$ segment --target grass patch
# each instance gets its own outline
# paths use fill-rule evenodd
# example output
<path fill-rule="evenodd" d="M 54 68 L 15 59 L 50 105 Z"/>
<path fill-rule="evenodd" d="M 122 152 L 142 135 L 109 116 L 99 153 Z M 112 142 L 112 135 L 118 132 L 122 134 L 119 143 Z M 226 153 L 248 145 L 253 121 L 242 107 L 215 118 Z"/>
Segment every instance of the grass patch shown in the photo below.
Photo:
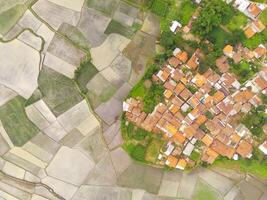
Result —
<path fill-rule="evenodd" d="M 129 38 L 131 38 L 133 36 L 134 32 L 131 28 L 121 24 L 121 23 L 114 20 L 111 20 L 111 21 L 105 31 L 105 34 L 109 34 L 108 35 L 112 33 L 116 33 L 126 37 Z"/>
<path fill-rule="evenodd" d="M 236 170 L 244 173 L 248 173 L 257 176 L 255 177 L 266 179 L 267 177 L 267 169 L 266 164 L 263 164 L 256 160 L 255 159 L 243 160 L 233 161 L 235 160 L 229 160 L 225 158 L 221 158 L 221 159 L 215 161 L 213 165 L 214 166 L 218 166 L 224 168 Z"/>
<path fill-rule="evenodd" d="M 265 9 L 260 15 L 259 17 L 262 22 L 266 25 L 267 25 L 267 10 Z"/>
<path fill-rule="evenodd" d="M 184 26 L 188 24 L 191 18 L 197 7 L 196 8 L 196 4 L 192 3 L 194 2 L 190 0 L 184 0 L 179 6 L 178 10 L 177 11 L 178 13 L 177 18 L 180 23 Z"/>
<path fill-rule="evenodd" d="M 248 39 L 247 37 L 247 39 L 243 41 L 244 46 L 248 47 L 250 49 L 255 49 L 255 48 L 259 46 L 257 45 L 263 44 L 267 42 L 267 30 L 265 30 L 260 33 L 258 33 L 251 38 Z"/>
<path fill-rule="evenodd" d="M 24 107 L 26 100 L 20 96 L 18 96 L 7 103 L 1 107 L 0 108 L 0 120 L 1 120 L 4 127 L 11 140 L 15 146 L 21 146 L 23 145 L 35 135 L 39 132 L 39 129 L 28 119 L 24 109 Z"/>
<path fill-rule="evenodd" d="M 13 27 L 23 14 L 25 12 L 26 8 L 24 5 L 19 4 L 7 10 L 0 13 L 0 32 L 3 36 L 4 35 Z"/>
<path fill-rule="evenodd" d="M 43 99 L 56 116 L 58 116 L 66 111 L 78 103 L 82 100 L 82 98 L 79 93 L 74 82 L 74 81 L 55 71 L 49 68 L 44 67 L 41 72 L 38 80 L 39 88 L 44 98 Z"/>
<path fill-rule="evenodd" d="M 230 43 L 231 39 L 231 33 L 229 33 L 224 30 L 220 27 L 216 27 L 218 28 L 214 28 L 209 34 L 208 39 L 213 43 L 215 48 L 218 49 L 223 49 L 225 45 Z"/>
<path fill-rule="evenodd" d="M 218 193 L 212 188 L 203 182 L 199 181 L 196 187 L 196 190 L 193 196 L 193 200 L 222 200 L 222 199 L 219 194 L 220 193 Z"/>
<path fill-rule="evenodd" d="M 164 141 L 163 140 L 155 139 L 156 138 L 152 139 L 150 143 L 148 144 L 146 152 L 145 160 L 152 163 L 155 163 L 159 154 L 160 150 L 162 147 L 164 143 Z"/>
<path fill-rule="evenodd" d="M 232 17 L 230 21 L 226 26 L 230 31 L 240 30 L 241 29 L 246 25 L 248 20 L 246 16 L 242 13 L 240 12 L 236 12 L 236 14 Z"/>
<path fill-rule="evenodd" d="M 152 5 L 151 7 L 151 11 L 157 15 L 163 17 L 165 17 L 169 9 L 170 3 L 164 0 L 154 0 Z"/>
<path fill-rule="evenodd" d="M 195 151 L 194 150 L 190 156 L 190 160 L 191 159 L 197 162 L 198 161 L 200 160 L 201 154 L 199 152 Z"/>
<path fill-rule="evenodd" d="M 230 68 L 231 72 L 232 72 L 238 76 L 239 78 L 239 82 L 242 83 L 243 83 L 252 78 L 256 72 L 257 73 L 259 70 L 259 66 L 255 63 L 249 63 L 245 61 L 241 61 L 240 63 L 236 64 L 232 63 Z"/>
<path fill-rule="evenodd" d="M 85 94 L 89 91 L 88 90 L 86 87 L 87 83 L 98 73 L 98 71 L 88 58 L 82 62 L 81 63 L 79 67 L 75 72 L 75 78 L 74 78 L 79 87 L 82 92 L 83 93 Z"/>
<path fill-rule="evenodd" d="M 124 148 L 129 154 L 133 159 L 138 161 L 145 162 L 146 148 L 146 147 L 140 144 L 134 145 L 135 144 L 131 144 L 127 145 L 124 145 Z"/>

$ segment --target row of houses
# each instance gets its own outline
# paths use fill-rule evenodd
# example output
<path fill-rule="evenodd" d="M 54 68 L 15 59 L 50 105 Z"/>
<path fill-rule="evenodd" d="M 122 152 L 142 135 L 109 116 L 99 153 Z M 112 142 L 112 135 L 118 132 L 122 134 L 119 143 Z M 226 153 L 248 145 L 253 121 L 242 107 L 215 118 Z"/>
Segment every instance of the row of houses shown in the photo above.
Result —
<path fill-rule="evenodd" d="M 158 155 L 158 160 L 168 166 L 179 169 L 184 169 L 188 166 L 194 165 L 194 161 L 190 157 L 194 150 L 201 154 L 201 160 L 210 164 L 214 162 L 219 155 L 232 159 L 245 158 L 251 158 L 253 149 L 253 140 L 250 132 L 243 124 L 235 124 L 233 119 L 241 113 L 248 113 L 252 108 L 261 104 L 261 100 L 258 93 L 262 92 L 265 93 L 267 89 L 267 71 L 262 71 L 252 80 L 249 86 L 242 87 L 233 74 L 226 72 L 221 76 L 210 69 L 202 75 L 194 71 L 199 65 L 199 59 L 200 51 L 198 48 L 190 58 L 187 53 L 178 48 L 173 51 L 173 56 L 169 58 L 167 63 L 153 76 L 153 81 L 163 85 L 165 89 L 164 94 L 164 101 L 157 105 L 152 113 L 147 113 L 143 112 L 143 104 L 141 100 L 131 98 L 126 100 L 123 104 L 123 108 L 127 120 L 133 123 L 137 126 L 155 134 L 162 134 L 165 141 L 167 141 L 167 147 Z M 266 142 L 260 146 L 261 150 L 266 147 Z M 252 83 L 255 88 L 251 87 Z M 185 68 L 191 70 L 183 70 Z"/>

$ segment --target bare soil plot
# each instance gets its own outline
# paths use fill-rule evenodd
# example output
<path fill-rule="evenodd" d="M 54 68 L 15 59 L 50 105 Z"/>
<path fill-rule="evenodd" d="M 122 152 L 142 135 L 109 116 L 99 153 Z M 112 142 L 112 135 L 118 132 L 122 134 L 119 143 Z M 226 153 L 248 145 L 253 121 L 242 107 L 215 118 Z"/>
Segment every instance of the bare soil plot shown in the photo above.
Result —
<path fill-rule="evenodd" d="M 58 31 L 64 35 L 72 41 L 77 45 L 87 50 L 89 50 L 89 42 L 83 34 L 77 27 L 70 25 L 66 23 L 63 23 L 59 28 L 59 30 Z"/>
<path fill-rule="evenodd" d="M 162 169 L 159 169 L 144 165 L 141 165 L 137 163 L 133 163 L 122 173 L 118 179 L 118 183 L 120 186 L 146 190 L 146 191 L 154 194 L 158 194 L 160 187 L 162 177 L 163 173 Z"/>
<path fill-rule="evenodd" d="M 153 36 L 157 37 L 160 33 L 160 21 L 159 17 L 151 13 L 149 13 L 145 19 L 144 22 L 143 26 L 141 30 L 146 33 Z"/>
<path fill-rule="evenodd" d="M 83 185 L 77 192 L 74 196 L 73 200 L 88 200 L 86 199 L 95 200 L 106 200 L 104 199 L 113 200 L 132 200 L 132 194 L 131 190 L 124 188 L 117 187 L 103 186 L 95 186 Z"/>
<path fill-rule="evenodd" d="M 42 22 L 37 19 L 29 10 L 27 10 L 18 22 L 18 26 L 19 25 L 23 28 L 30 28 L 34 31 L 37 31 L 38 29 L 42 24 Z"/>
<path fill-rule="evenodd" d="M 141 31 L 138 31 L 132 40 L 129 44 L 123 51 L 123 55 L 125 55 L 132 63 L 132 69 L 133 69 L 130 81 L 133 84 L 137 83 L 137 82 L 142 75 L 145 69 L 145 67 L 147 63 L 147 59 L 155 54 L 155 46 L 156 38 Z"/>
<path fill-rule="evenodd" d="M 79 19 L 80 13 L 66 8 L 62 7 L 47 0 L 38 0 L 32 7 L 35 12 L 50 25 L 55 29 L 57 30 L 62 23 L 68 23 L 75 26 L 76 25 L 77 25 Z"/>
<path fill-rule="evenodd" d="M 42 47 L 42 42 L 41 38 L 40 38 L 36 36 L 32 33 L 29 31 L 27 30 L 25 31 L 19 35 L 18 39 L 26 44 L 27 44 L 33 48 L 38 51 L 40 51 Z"/>
<path fill-rule="evenodd" d="M 132 26 L 134 22 L 138 15 L 139 10 L 137 8 L 125 3 L 126 2 L 121 1 L 117 9 L 114 14 L 113 19 L 114 19 L 121 23 L 130 27 Z"/>
<path fill-rule="evenodd" d="M 28 119 L 24 110 L 25 99 L 21 98 L 23 97 L 18 96 L 4 105 L 0 107 L 0 119 L 6 131 L 14 145 L 18 146 L 22 146 L 24 144 L 39 132 L 38 128 Z"/>
<path fill-rule="evenodd" d="M 131 38 L 133 36 L 134 32 L 131 28 L 132 27 L 129 27 L 123 24 L 122 23 L 115 20 L 111 20 L 111 21 L 105 31 L 105 34 L 109 35 L 110 34 L 115 33 L 119 34 L 128 38 Z"/>
<path fill-rule="evenodd" d="M 113 85 L 116 87 L 118 87 L 122 86 L 124 82 L 121 78 L 111 67 L 109 67 L 105 68 L 102 72 L 101 70 L 100 74 Z"/>
<path fill-rule="evenodd" d="M 62 37 L 58 35 L 55 35 L 50 44 L 48 48 L 48 52 L 69 63 L 75 66 L 79 66 L 79 65 L 81 61 L 85 56 L 85 53 L 78 49 L 74 46 L 68 41 L 67 41 Z"/>
<path fill-rule="evenodd" d="M 0 13 L 0 33 L 3 35 L 5 35 L 16 23 L 26 10 L 27 9 L 25 5 L 21 4 L 17 4 L 19 5 L 15 5 L 15 6 L 1 12 Z"/>
<path fill-rule="evenodd" d="M 90 159 L 78 150 L 77 149 L 73 149 L 66 147 L 61 147 L 50 164 L 49 165 L 46 170 L 48 174 L 48 175 L 61 180 L 68 183 L 76 185 L 81 185 L 92 168 L 93 168 L 94 164 Z"/>
<path fill-rule="evenodd" d="M 208 185 L 204 182 L 199 181 L 196 186 L 196 189 L 192 199 L 195 200 L 205 200 L 209 199 L 210 200 L 223 200 L 223 197 L 210 186 Z"/>
<path fill-rule="evenodd" d="M 110 156 L 108 152 L 106 155 L 102 157 L 102 158 L 89 173 L 85 182 L 85 184 L 92 185 L 109 185 L 111 186 L 116 184 L 116 175 Z"/>
<path fill-rule="evenodd" d="M 42 24 L 40 28 L 38 29 L 37 34 L 43 37 L 45 41 L 44 50 L 45 53 L 48 48 L 54 36 L 54 32 L 49 29 L 45 24 Z"/>
<path fill-rule="evenodd" d="M 66 131 L 71 131 L 75 128 L 77 128 L 80 132 L 82 134 L 85 136 L 91 131 L 93 131 L 98 128 L 100 128 L 100 125 L 98 121 L 95 117 L 90 111 L 88 106 L 86 100 L 84 100 L 79 103 L 71 108 L 67 111 L 58 117 L 58 122 L 63 126 Z"/>
<path fill-rule="evenodd" d="M 105 40 L 106 36 L 104 33 L 107 27 L 111 20 L 112 19 L 108 17 L 97 11 L 93 9 L 88 8 L 84 8 L 82 12 L 81 17 L 79 23 L 77 27 L 83 34 L 87 39 L 89 42 L 91 47 L 95 47 L 98 46 Z"/>
<path fill-rule="evenodd" d="M 116 88 L 109 82 L 100 74 L 98 73 L 88 82 L 87 86 L 86 86 L 88 90 L 87 95 L 89 99 L 91 104 L 94 108 L 101 104 L 102 102 L 106 102 L 116 91 Z"/>
<path fill-rule="evenodd" d="M 95 111 L 100 117 L 104 122 L 110 125 L 114 123 L 115 121 L 119 119 L 122 112 L 122 102 L 121 102 L 114 98 L 111 98 L 110 100 L 104 103 L 103 103 L 95 109 Z"/>
<path fill-rule="evenodd" d="M 75 147 L 79 148 L 82 151 L 87 154 L 88 157 L 92 158 L 95 163 L 99 162 L 107 152 L 107 149 L 102 139 L 102 137 L 100 133 L 100 129 L 96 129 L 94 134 L 89 135 L 82 140 L 79 145 Z"/>
<path fill-rule="evenodd" d="M 7 43 L 0 43 L 0 58 L 1 62 L 0 69 L 0 83 L 12 89 L 25 98 L 29 98 L 37 87 L 38 87 L 37 80 L 39 73 L 39 61 L 40 59 L 38 51 L 37 51 L 20 41 L 16 39 L 11 42 Z"/>
<path fill-rule="evenodd" d="M 46 67 L 43 67 L 38 80 L 40 90 L 43 95 L 43 99 L 55 115 L 58 116 L 66 111 L 81 101 L 82 99 L 76 87 L 74 82 L 70 79 L 58 73 L 53 70 Z"/>
<path fill-rule="evenodd" d="M 41 180 L 41 182 L 51 187 L 54 191 L 65 199 L 68 200 L 72 199 L 73 196 L 78 189 L 79 188 L 75 186 L 59 180 L 55 178 L 47 176 L 47 177 Z"/>
<path fill-rule="evenodd" d="M 92 48 L 91 51 L 92 61 L 93 63 L 99 71 L 103 70 L 104 69 L 110 65 L 113 61 L 120 53 L 122 48 L 127 45 L 130 41 L 130 40 L 118 34 L 110 34 L 107 38 L 103 44 L 95 48 Z M 103 59 L 103 55 L 105 55 L 105 59 Z"/>
<path fill-rule="evenodd" d="M 199 172 L 199 177 L 201 178 L 210 185 L 211 185 L 218 191 L 223 195 L 224 195 L 233 187 L 234 183 L 229 179 L 210 170 L 201 169 Z"/>
<path fill-rule="evenodd" d="M 64 7 L 67 8 L 71 9 L 75 11 L 80 12 L 82 8 L 84 1 L 85 0 L 74 0 L 76 1 L 70 0 L 49 0 L 52 2 L 56 4 Z"/>
<path fill-rule="evenodd" d="M 87 0 L 87 1 L 86 5 L 90 8 L 92 8 L 99 11 L 104 13 L 106 15 L 112 16 L 112 15 L 114 11 L 118 5 L 119 0 Z"/>
<path fill-rule="evenodd" d="M 71 79 L 73 79 L 75 75 L 76 66 L 72 65 L 48 52 L 47 52 L 45 56 L 43 64 L 48 67 L 65 76 Z"/>
<path fill-rule="evenodd" d="M 14 98 L 17 94 L 12 90 L 6 87 L 5 86 L 0 84 L 0 106 L 4 105 L 6 103 L 10 100 Z"/>

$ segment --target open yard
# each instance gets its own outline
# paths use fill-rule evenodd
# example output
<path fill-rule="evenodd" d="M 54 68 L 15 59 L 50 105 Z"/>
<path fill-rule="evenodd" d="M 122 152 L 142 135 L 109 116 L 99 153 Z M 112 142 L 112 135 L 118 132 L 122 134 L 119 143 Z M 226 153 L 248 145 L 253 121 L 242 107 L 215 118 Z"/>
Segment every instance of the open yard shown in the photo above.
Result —
<path fill-rule="evenodd" d="M 22 146 L 24 144 L 40 131 L 38 129 L 27 117 L 24 109 L 25 99 L 19 96 L 18 96 L 1 107 L 0 108 L 0 119 L 6 131 L 14 145 L 18 146 Z"/>
<path fill-rule="evenodd" d="M 38 80 L 39 86 L 39 88 L 43 96 L 43 100 L 44 100 L 55 115 L 58 116 L 72 107 L 81 101 L 82 99 L 75 85 L 74 81 L 62 75 L 51 69 L 44 67 L 41 72 Z"/>
<path fill-rule="evenodd" d="M 147 148 L 146 151 L 146 156 L 145 158 L 148 162 L 155 163 L 156 161 L 161 148 L 162 148 L 164 141 L 162 140 L 153 138 L 150 143 L 149 143 Z"/>

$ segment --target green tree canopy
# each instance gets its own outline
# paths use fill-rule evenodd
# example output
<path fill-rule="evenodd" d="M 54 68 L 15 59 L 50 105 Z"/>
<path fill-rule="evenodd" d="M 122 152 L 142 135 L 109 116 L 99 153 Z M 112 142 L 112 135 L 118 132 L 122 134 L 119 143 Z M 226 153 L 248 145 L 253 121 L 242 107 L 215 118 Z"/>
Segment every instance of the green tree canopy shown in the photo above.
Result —
<path fill-rule="evenodd" d="M 201 10 L 200 14 L 196 20 L 193 25 L 193 32 L 201 37 L 206 37 L 213 29 L 221 24 L 226 24 L 233 15 L 234 12 L 232 8 L 224 2 L 220 0 L 204 0 L 201 4 Z"/>

